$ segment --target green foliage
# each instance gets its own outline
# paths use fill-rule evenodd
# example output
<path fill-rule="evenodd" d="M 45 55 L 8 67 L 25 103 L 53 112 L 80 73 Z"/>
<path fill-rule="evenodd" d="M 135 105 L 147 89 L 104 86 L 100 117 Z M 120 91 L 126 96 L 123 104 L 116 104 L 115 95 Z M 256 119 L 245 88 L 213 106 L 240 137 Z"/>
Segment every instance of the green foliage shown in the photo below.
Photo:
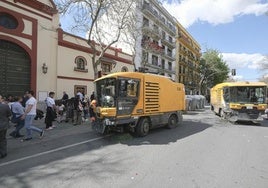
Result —
<path fill-rule="evenodd" d="M 221 83 L 228 79 L 228 75 L 230 70 L 228 66 L 224 60 L 223 60 L 222 56 L 217 50 L 211 49 L 207 49 L 207 50 L 203 55 L 201 58 L 200 63 L 200 74 L 201 78 L 200 83 L 200 89 L 204 91 L 204 87 L 209 88 L 219 83 Z"/>

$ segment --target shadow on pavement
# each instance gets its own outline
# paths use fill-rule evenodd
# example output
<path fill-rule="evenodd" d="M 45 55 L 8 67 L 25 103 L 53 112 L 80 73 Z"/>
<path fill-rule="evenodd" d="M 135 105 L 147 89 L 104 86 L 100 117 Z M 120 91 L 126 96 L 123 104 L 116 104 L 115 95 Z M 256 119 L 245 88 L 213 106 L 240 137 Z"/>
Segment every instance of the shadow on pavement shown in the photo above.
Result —
<path fill-rule="evenodd" d="M 234 125 L 249 126 L 265 127 L 268 127 L 268 120 L 264 120 L 259 123 L 255 123 L 250 121 L 240 121 L 233 123 Z"/>
<path fill-rule="evenodd" d="M 140 137 L 136 138 L 128 134 L 117 134 L 111 137 L 107 138 L 107 139 L 131 146 L 132 145 L 157 145 L 168 144 L 173 142 L 177 142 L 179 140 L 189 136 L 193 135 L 202 131 L 210 127 L 211 127 L 211 125 L 204 123 L 200 122 L 196 122 L 184 120 L 182 125 L 178 127 L 173 129 L 169 129 L 165 128 L 164 127 L 151 130 L 150 131 L 148 135 L 144 137 Z"/>
<path fill-rule="evenodd" d="M 8 188 L 16 185 L 20 185 L 20 187 L 31 187 L 29 179 L 34 179 L 36 180 L 53 176 L 57 177 L 62 184 L 69 178 L 73 178 L 82 169 L 86 169 L 91 177 L 100 178 L 105 178 L 106 174 L 113 173 L 120 175 L 122 173 L 118 167 L 123 166 L 131 160 L 130 157 L 124 157 L 124 151 L 118 151 L 114 152 L 113 147 L 107 147 L 110 146 L 115 146 L 117 144 L 121 144 L 129 146 L 164 145 L 176 142 L 182 139 L 201 132 L 210 127 L 210 125 L 200 121 L 190 120 L 184 120 L 181 126 L 173 129 L 159 128 L 151 130 L 147 136 L 139 138 L 136 138 L 127 133 L 120 134 L 116 133 L 103 138 L 93 132 L 89 126 L 86 127 L 82 125 L 75 127 L 71 126 L 56 130 L 50 134 L 47 132 L 47 136 L 42 140 L 36 139 L 32 142 L 22 143 L 19 142 L 11 148 L 10 147 L 7 159 L 0 160 L 0 178 L 1 186 Z M 111 155 L 102 156 L 103 149 L 105 149 L 105 153 L 109 151 Z M 71 132 L 77 129 L 81 129 L 80 132 Z M 65 130 L 69 133 L 67 134 L 60 133 Z M 61 150 L 57 149 L 66 146 L 68 147 Z M 94 140 L 92 141 L 83 142 L 87 140 Z M 80 159 L 80 155 L 85 157 Z M 112 155 L 114 159 L 109 159 Z M 67 146 L 74 145 L 73 147 L 69 147 Z M 108 163 L 109 167 L 107 170 L 107 164 Z M 73 145 L 79 143 L 81 144 Z"/>

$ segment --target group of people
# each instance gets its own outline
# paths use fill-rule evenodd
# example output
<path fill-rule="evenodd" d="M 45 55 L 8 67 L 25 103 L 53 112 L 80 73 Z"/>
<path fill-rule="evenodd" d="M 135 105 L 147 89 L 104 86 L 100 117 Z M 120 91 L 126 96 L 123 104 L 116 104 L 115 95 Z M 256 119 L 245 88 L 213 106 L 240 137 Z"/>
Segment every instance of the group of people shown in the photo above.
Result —
<path fill-rule="evenodd" d="M 46 106 L 45 128 L 41 129 L 33 125 L 33 120 L 36 119 L 37 111 L 37 101 L 34 97 L 34 93 L 31 89 L 30 91 L 26 91 L 24 96 L 9 97 L 5 99 L 0 95 L 0 158 L 4 158 L 7 154 L 7 146 L 6 135 L 10 120 L 15 125 L 14 129 L 9 135 L 15 138 L 19 138 L 23 137 L 22 141 L 30 141 L 33 137 L 33 132 L 38 133 L 41 139 L 44 135 L 44 130 L 50 130 L 54 128 L 53 121 L 57 121 L 60 123 L 62 120 L 63 112 L 69 110 L 67 108 L 71 106 L 71 116 L 73 125 L 77 125 L 82 123 L 82 121 L 86 121 L 89 119 L 94 124 L 96 117 L 96 108 L 97 104 L 94 92 L 91 93 L 90 99 L 84 96 L 82 92 L 77 92 L 76 96 L 70 99 L 67 93 L 63 91 L 63 96 L 61 100 L 54 100 L 55 92 L 49 92 L 48 96 L 45 100 Z M 22 135 L 20 131 L 24 126 L 26 130 L 26 136 Z M 70 102 L 72 105 L 69 105 Z"/>
<path fill-rule="evenodd" d="M 88 120 L 92 115 L 90 109 L 92 105 L 92 103 L 96 103 L 95 94 L 93 91 L 92 93 L 90 97 L 91 98 L 86 97 L 82 92 L 78 91 L 74 97 L 70 99 L 66 99 L 66 94 L 65 92 L 62 98 L 62 102 L 64 105 L 64 106 L 66 113 L 66 121 L 69 121 L 71 118 L 73 125 L 78 125 L 82 123 L 84 121 L 88 121 Z"/>
<path fill-rule="evenodd" d="M 37 101 L 34 97 L 34 91 L 30 90 L 25 93 L 24 98 L 20 97 L 14 97 L 14 101 L 9 100 L 4 100 L 3 96 L 1 94 L 0 97 L 0 158 L 2 158 L 6 157 L 7 153 L 7 146 L 6 135 L 9 124 L 10 118 L 11 117 L 11 121 L 16 124 L 15 129 L 10 133 L 10 137 L 11 136 L 15 137 L 13 138 L 24 137 L 21 141 L 28 141 L 32 139 L 33 133 L 33 132 L 37 132 L 41 139 L 44 135 L 44 130 L 37 127 L 33 125 L 33 121 L 36 115 L 36 111 Z M 24 127 L 26 128 L 26 136 L 20 134 L 20 130 Z M 25 108 L 23 105 L 23 100 L 25 100 Z"/>

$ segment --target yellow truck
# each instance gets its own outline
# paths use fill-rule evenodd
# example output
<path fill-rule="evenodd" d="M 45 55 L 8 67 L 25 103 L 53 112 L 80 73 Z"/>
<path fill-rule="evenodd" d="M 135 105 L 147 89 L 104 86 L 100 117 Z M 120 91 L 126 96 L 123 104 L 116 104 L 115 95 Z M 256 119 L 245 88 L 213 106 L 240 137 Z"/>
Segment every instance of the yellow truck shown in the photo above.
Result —
<path fill-rule="evenodd" d="M 97 120 L 94 124 L 94 128 L 97 132 L 102 133 L 113 131 L 121 131 L 119 132 L 127 131 L 136 136 L 144 136 L 148 134 L 149 130 L 156 127 L 165 126 L 169 128 L 173 128 L 179 125 L 183 121 L 182 112 L 185 108 L 185 89 L 183 84 L 174 82 L 168 78 L 163 76 L 146 73 L 136 72 L 119 72 L 110 74 L 95 80 L 95 93 L 96 91 L 98 105 L 96 109 Z"/>
<path fill-rule="evenodd" d="M 218 84 L 212 88 L 211 87 L 210 94 L 211 110 L 215 112 L 215 113 L 223 118 L 228 120 L 232 122 L 241 121 L 249 121 L 257 123 L 263 120 L 262 116 L 264 112 L 267 107 L 266 101 L 267 91 L 267 85 L 263 82 L 228 82 L 224 83 Z"/>

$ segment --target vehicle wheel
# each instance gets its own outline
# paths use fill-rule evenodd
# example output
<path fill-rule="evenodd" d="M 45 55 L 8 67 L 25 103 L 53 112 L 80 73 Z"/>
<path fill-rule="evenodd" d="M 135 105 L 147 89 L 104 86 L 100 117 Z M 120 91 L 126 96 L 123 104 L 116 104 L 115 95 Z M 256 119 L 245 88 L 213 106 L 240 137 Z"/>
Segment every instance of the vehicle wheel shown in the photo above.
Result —
<path fill-rule="evenodd" d="M 146 136 L 148 133 L 150 129 L 150 123 L 148 119 L 149 118 L 141 118 L 138 124 L 137 123 L 136 131 L 136 135 L 140 137 Z"/>
<path fill-rule="evenodd" d="M 169 117 L 167 128 L 168 127 L 170 129 L 174 128 L 178 126 L 178 119 L 177 115 L 173 114 Z"/>

